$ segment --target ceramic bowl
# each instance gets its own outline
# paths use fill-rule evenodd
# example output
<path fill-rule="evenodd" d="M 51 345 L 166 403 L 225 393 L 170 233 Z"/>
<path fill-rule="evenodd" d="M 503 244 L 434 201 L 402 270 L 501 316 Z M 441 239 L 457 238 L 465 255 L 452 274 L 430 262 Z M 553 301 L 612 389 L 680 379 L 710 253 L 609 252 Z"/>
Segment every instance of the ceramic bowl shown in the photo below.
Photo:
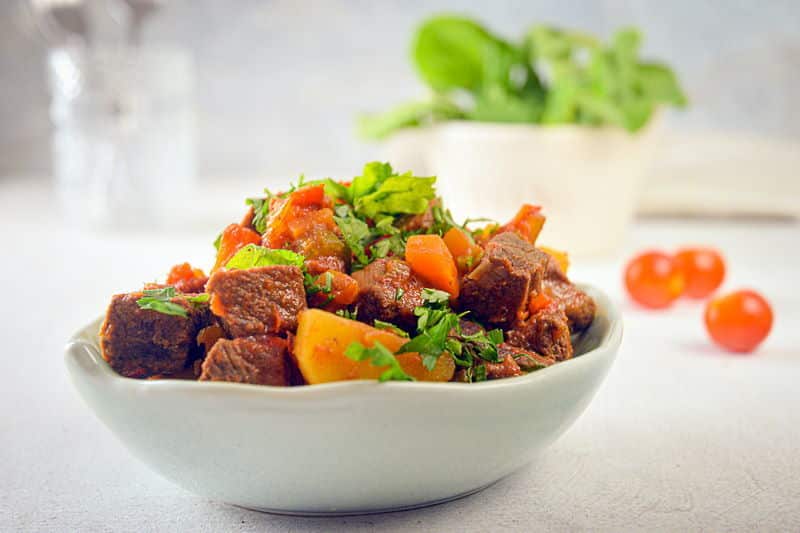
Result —
<path fill-rule="evenodd" d="M 385 145 L 384 156 L 401 172 L 412 168 L 416 175 L 436 175 L 438 192 L 445 198 L 456 220 L 477 216 L 487 217 L 503 222 L 519 209 L 520 199 L 543 206 L 548 220 L 539 240 L 541 244 L 569 250 L 571 256 L 607 255 L 618 250 L 624 241 L 626 229 L 634 214 L 639 193 L 659 140 L 658 114 L 650 124 L 634 136 L 619 128 L 607 127 L 597 128 L 575 125 L 553 125 L 507 124 L 466 121 L 447 121 L 431 127 L 402 130 L 389 138 Z"/>
<path fill-rule="evenodd" d="M 98 346 L 99 319 L 81 329 L 66 347 L 66 364 L 72 381 L 87 404 L 135 457 L 169 480 L 201 496 L 257 510 L 294 514 L 353 514 L 410 508 L 445 501 L 477 491 L 520 468 L 563 433 L 586 408 L 610 367 L 621 342 L 622 322 L 619 312 L 601 291 L 583 286 L 598 304 L 597 316 L 591 328 L 575 339 L 576 358 L 521 377 L 473 384 L 352 381 L 293 388 L 173 380 L 145 381 L 120 377 L 102 359 Z"/>

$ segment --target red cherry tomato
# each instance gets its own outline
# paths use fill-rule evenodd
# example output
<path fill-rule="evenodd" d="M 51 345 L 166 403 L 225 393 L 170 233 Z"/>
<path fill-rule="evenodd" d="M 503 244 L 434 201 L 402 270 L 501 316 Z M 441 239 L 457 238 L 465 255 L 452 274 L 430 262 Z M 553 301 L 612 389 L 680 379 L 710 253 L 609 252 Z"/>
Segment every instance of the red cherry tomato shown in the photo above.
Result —
<path fill-rule="evenodd" d="M 725 262 L 720 253 L 711 248 L 687 248 L 678 251 L 675 256 L 675 260 L 684 277 L 685 283 L 684 295 L 690 298 L 704 298 L 710 295 L 721 285 L 725 275 Z"/>
<path fill-rule="evenodd" d="M 717 344 L 730 351 L 744 353 L 753 351 L 768 335 L 772 327 L 773 315 L 770 304 L 759 294 L 750 290 L 741 290 L 714 299 L 709 302 L 705 311 L 705 324 L 710 335 Z"/>
<path fill-rule="evenodd" d="M 635 257 L 627 264 L 625 272 L 625 284 L 631 298 L 643 306 L 655 309 L 667 308 L 683 293 L 684 283 L 682 274 L 673 258 L 661 252 L 649 251 Z"/>

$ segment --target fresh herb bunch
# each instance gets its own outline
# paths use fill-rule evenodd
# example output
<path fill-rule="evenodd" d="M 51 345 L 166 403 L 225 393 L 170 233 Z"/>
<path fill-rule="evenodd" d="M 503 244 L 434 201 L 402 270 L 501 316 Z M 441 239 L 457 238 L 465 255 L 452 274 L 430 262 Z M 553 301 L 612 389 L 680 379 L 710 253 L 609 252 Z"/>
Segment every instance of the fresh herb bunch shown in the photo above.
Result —
<path fill-rule="evenodd" d="M 549 124 L 615 125 L 635 133 L 647 123 L 659 105 L 686 106 L 686 98 L 674 73 L 665 64 L 640 60 L 641 33 L 633 28 L 619 29 L 607 45 L 588 34 L 546 26 L 535 26 L 518 42 L 508 42 L 492 34 L 475 21 L 457 16 L 444 15 L 428 19 L 417 29 L 412 46 L 412 59 L 419 75 L 434 93 L 429 100 L 404 104 L 385 113 L 361 117 L 358 124 L 360 133 L 364 138 L 381 139 L 401 128 L 418 126 L 443 120 L 460 119 L 480 121 Z"/>

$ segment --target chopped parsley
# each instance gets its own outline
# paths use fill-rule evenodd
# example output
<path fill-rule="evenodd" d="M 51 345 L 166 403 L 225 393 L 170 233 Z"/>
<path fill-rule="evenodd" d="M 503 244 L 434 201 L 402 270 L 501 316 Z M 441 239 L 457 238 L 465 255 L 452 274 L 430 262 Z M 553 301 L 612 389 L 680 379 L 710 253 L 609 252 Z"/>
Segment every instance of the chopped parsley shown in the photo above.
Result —
<path fill-rule="evenodd" d="M 172 285 L 158 289 L 149 289 L 143 291 L 143 296 L 136 301 L 140 309 L 156 311 L 163 314 L 188 318 L 188 313 L 185 307 L 172 301 L 174 298 L 181 298 L 190 303 L 195 304 L 206 303 L 209 299 L 209 295 L 205 293 L 191 296 L 180 296 Z"/>
<path fill-rule="evenodd" d="M 282 249 L 272 249 L 252 244 L 248 244 L 239 250 L 226 264 L 226 268 L 233 269 L 246 269 L 264 266 L 281 265 L 290 265 L 302 268 L 304 263 L 304 256 L 288 250 Z"/>
<path fill-rule="evenodd" d="M 460 320 L 466 313 L 458 314 L 452 311 L 449 306 L 450 295 L 446 292 L 427 288 L 423 290 L 422 297 L 425 303 L 415 309 L 415 314 L 418 318 L 417 335 L 399 349 L 398 353 L 415 352 L 421 355 L 423 364 L 428 371 L 433 369 L 442 353 L 449 352 L 458 366 L 472 369 L 477 361 L 497 362 L 501 359 L 497 348 L 503 341 L 502 331 L 497 329 L 486 332 L 482 330 L 472 334 L 464 334 L 461 329 Z"/>
<path fill-rule="evenodd" d="M 352 311 L 345 309 L 340 309 L 335 312 L 336 315 L 352 320 L 357 320 L 358 310 L 357 305 Z"/>
<path fill-rule="evenodd" d="M 357 265 L 366 266 L 370 261 L 366 251 L 366 245 L 373 234 L 367 223 L 360 219 L 354 216 L 350 209 L 346 206 L 337 206 L 334 220 L 342 233 L 343 240 L 350 250 Z"/>
<path fill-rule="evenodd" d="M 375 328 L 390 331 L 395 334 L 402 337 L 409 337 L 408 333 L 397 326 L 389 322 L 383 321 L 378 319 L 374 319 L 373 324 Z"/>
<path fill-rule="evenodd" d="M 403 370 L 394 354 L 378 341 L 375 341 L 372 347 L 367 348 L 359 342 L 352 342 L 345 351 L 345 355 L 349 358 L 355 361 L 369 361 L 371 365 L 378 367 L 389 367 L 379 376 L 379 381 L 383 382 L 392 380 L 405 381 L 414 381 L 414 378 L 409 375 Z"/>
<path fill-rule="evenodd" d="M 405 293 L 405 292 L 403 288 L 398 286 L 395 291 L 394 300 L 398 302 L 401 301 Z"/>
<path fill-rule="evenodd" d="M 335 295 L 333 293 L 333 275 L 329 270 L 317 276 L 312 275 L 306 271 L 304 271 L 304 285 L 306 293 L 309 297 L 315 294 L 324 294 L 328 296 L 320 305 L 321 307 L 325 307 L 335 299 Z M 320 279 L 324 279 L 324 284 L 319 283 Z"/>
<path fill-rule="evenodd" d="M 270 197 L 266 198 L 250 198 L 246 199 L 245 204 L 253 207 L 253 213 L 252 225 L 258 233 L 262 234 L 266 231 L 269 214 Z M 269 191 L 265 190 L 265 191 L 269 196 Z"/>

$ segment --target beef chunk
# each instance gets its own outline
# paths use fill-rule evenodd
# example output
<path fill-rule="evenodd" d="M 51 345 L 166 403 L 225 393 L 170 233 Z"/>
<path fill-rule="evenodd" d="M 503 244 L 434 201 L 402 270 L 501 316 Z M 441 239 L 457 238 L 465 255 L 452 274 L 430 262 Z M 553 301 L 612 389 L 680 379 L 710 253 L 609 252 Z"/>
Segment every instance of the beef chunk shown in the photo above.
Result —
<path fill-rule="evenodd" d="M 484 362 L 487 373 L 487 380 L 500 379 L 518 376 L 522 374 L 520 367 L 514 358 L 509 355 L 504 355 L 500 362 Z"/>
<path fill-rule="evenodd" d="M 482 321 L 502 325 L 510 325 L 525 312 L 529 294 L 540 292 L 549 256 L 522 239 L 514 233 L 504 233 L 494 237 L 486 244 L 484 256 L 474 270 L 464 277 L 460 300 L 462 309 L 471 311 L 476 318 Z"/>
<path fill-rule="evenodd" d="M 298 313 L 306 308 L 306 297 L 301 270 L 295 266 L 278 265 L 241 270 L 220 271 L 213 273 L 206 288 L 211 297 L 211 311 L 218 316 L 230 336 L 241 337 L 271 333 L 280 333 L 296 330 Z"/>
<path fill-rule="evenodd" d="M 534 371 L 550 366 L 555 363 L 555 359 L 551 357 L 545 357 L 533 351 L 516 347 L 507 343 L 503 343 L 498 348 L 498 352 L 505 357 L 510 357 L 514 359 L 522 372 L 528 373 Z"/>
<path fill-rule="evenodd" d="M 196 340 L 197 332 L 210 321 L 210 314 L 205 306 L 193 305 L 180 298 L 172 299 L 173 303 L 183 306 L 188 314 L 188 318 L 165 314 L 152 310 L 141 309 L 136 302 L 143 294 L 139 292 L 113 296 L 100 332 L 100 344 L 103 357 L 115 371 L 126 377 L 143 378 L 154 376 L 182 375 L 195 358 L 202 356 L 202 348 L 198 347 Z"/>
<path fill-rule="evenodd" d="M 223 339 L 216 342 L 204 360 L 201 367 L 200 381 L 222 381 L 263 385 L 287 386 L 289 382 L 288 353 L 288 344 L 286 340 L 272 336 L 261 336 L 257 337 L 244 337 L 231 340 Z"/>
<path fill-rule="evenodd" d="M 481 332 L 485 331 L 485 328 L 476 322 L 468 320 L 462 318 L 459 320 L 459 324 L 462 334 L 467 336 L 474 335 Z"/>
<path fill-rule="evenodd" d="M 375 319 L 391 322 L 407 330 L 413 330 L 416 325 L 415 307 L 423 305 L 422 292 L 424 286 L 420 279 L 413 274 L 408 264 L 401 260 L 384 258 L 376 260 L 362 270 L 354 272 L 352 276 L 359 284 L 359 294 L 357 302 L 358 310 L 357 319 L 371 325 Z"/>
<path fill-rule="evenodd" d="M 313 259 L 309 259 L 305 261 L 306 270 L 312 275 L 319 275 L 329 271 L 337 271 L 345 273 L 347 266 L 345 260 L 337 256 L 324 256 Z"/>
<path fill-rule="evenodd" d="M 517 323 L 506 335 L 507 342 L 512 345 L 535 352 L 546 357 L 552 357 L 556 362 L 572 358 L 573 350 L 567 318 L 563 310 L 556 307 L 548 307 L 537 312 L 526 319 Z"/>
<path fill-rule="evenodd" d="M 553 296 L 558 305 L 565 313 L 568 320 L 569 326 L 572 331 L 582 331 L 590 326 L 594 318 L 596 306 L 592 298 L 569 281 L 554 259 L 550 258 L 547 267 L 543 284 L 546 292 Z"/>

